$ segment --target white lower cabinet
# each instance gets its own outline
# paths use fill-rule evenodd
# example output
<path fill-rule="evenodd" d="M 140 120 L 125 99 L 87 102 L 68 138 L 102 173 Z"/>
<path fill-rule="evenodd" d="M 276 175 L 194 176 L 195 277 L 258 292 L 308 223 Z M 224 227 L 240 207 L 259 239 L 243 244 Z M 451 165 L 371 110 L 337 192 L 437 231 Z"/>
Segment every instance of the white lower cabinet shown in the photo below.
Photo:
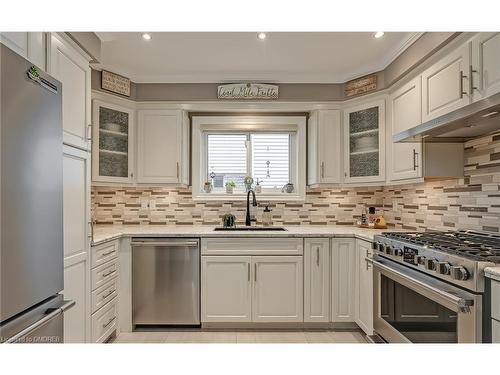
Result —
<path fill-rule="evenodd" d="M 91 340 L 98 343 L 107 341 L 113 334 L 118 332 L 119 328 L 118 315 L 118 295 L 119 291 L 118 264 L 119 240 L 113 240 L 92 247 L 91 254 L 91 262 L 92 266 L 91 273 L 91 317 L 92 333 Z"/>
<path fill-rule="evenodd" d="M 349 323 L 355 321 L 355 265 L 356 255 L 354 238 L 332 238 L 331 265 L 331 312 L 331 321 L 335 323 Z"/>
<path fill-rule="evenodd" d="M 254 322 L 303 322 L 303 291 L 302 256 L 254 256 L 252 260 L 254 271 L 254 280 L 252 300 L 252 317 Z"/>
<path fill-rule="evenodd" d="M 494 319 L 492 319 L 492 343 L 500 343 L 500 321 L 498 321 Z"/>
<path fill-rule="evenodd" d="M 306 238 L 304 248 L 304 322 L 329 322 L 330 298 L 330 239 L 326 238 Z"/>
<path fill-rule="evenodd" d="M 251 302 L 251 291 L 252 287 L 251 276 L 251 256 L 203 256 L 201 264 L 202 281 L 201 290 L 201 310 L 203 322 L 250 322 L 252 319 Z"/>
<path fill-rule="evenodd" d="M 355 320 L 359 327 L 368 335 L 373 335 L 373 275 L 372 264 L 368 261 L 373 255 L 370 242 L 358 239 L 356 242 L 356 277 L 355 310 Z"/>
<path fill-rule="evenodd" d="M 234 256 L 202 256 L 201 269 L 202 278 L 201 291 L 201 319 L 203 323 L 210 322 L 303 322 L 303 289 L 302 256 Z"/>

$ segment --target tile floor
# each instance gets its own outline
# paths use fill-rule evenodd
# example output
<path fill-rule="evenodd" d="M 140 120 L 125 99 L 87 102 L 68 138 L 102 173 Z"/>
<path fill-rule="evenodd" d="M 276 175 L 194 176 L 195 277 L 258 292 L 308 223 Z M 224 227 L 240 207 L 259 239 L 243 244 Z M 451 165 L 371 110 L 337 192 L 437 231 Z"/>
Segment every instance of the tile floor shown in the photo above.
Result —
<path fill-rule="evenodd" d="M 193 330 L 187 331 L 176 330 L 163 332 L 156 331 L 148 332 L 143 331 L 137 332 L 119 334 L 113 342 L 118 343 L 299 343 L 303 344 L 328 343 L 366 343 L 364 335 L 361 331 L 242 331 L 195 331 Z"/>

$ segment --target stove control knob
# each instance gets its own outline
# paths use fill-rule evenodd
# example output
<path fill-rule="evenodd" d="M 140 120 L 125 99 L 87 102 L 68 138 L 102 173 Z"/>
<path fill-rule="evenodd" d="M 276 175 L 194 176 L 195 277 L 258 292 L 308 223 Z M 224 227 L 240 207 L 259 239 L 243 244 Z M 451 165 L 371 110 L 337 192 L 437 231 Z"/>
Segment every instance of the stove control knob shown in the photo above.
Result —
<path fill-rule="evenodd" d="M 446 275 L 450 274 L 451 269 L 452 267 L 450 263 L 446 262 L 438 262 L 437 265 L 436 270 L 439 274 Z"/>
<path fill-rule="evenodd" d="M 464 281 L 468 279 L 469 277 L 469 273 L 466 268 L 465 268 L 462 266 L 452 266 L 451 269 L 450 274 L 452 278 L 452 279 L 457 280 Z"/>
<path fill-rule="evenodd" d="M 402 250 L 397 248 L 394 248 L 392 252 L 391 251 L 391 255 L 399 257 L 400 256 L 402 256 Z"/>
<path fill-rule="evenodd" d="M 385 253 L 388 255 L 392 255 L 393 249 L 393 247 L 389 245 L 386 245 L 385 248 Z"/>
<path fill-rule="evenodd" d="M 383 253 L 384 251 L 385 245 L 382 243 L 378 243 L 378 251 Z"/>
<path fill-rule="evenodd" d="M 418 265 L 419 265 L 421 260 L 422 256 L 418 255 L 415 254 L 413 257 L 413 264 Z"/>
<path fill-rule="evenodd" d="M 419 265 L 425 265 L 426 259 L 426 257 L 424 256 L 419 256 L 421 255 L 417 256 L 417 261 Z"/>
<path fill-rule="evenodd" d="M 432 270 L 432 271 L 436 269 L 436 260 L 434 259 L 425 259 L 425 268 L 428 270 Z"/>
<path fill-rule="evenodd" d="M 378 250 L 379 243 L 375 242 L 372 242 L 372 250 Z"/>

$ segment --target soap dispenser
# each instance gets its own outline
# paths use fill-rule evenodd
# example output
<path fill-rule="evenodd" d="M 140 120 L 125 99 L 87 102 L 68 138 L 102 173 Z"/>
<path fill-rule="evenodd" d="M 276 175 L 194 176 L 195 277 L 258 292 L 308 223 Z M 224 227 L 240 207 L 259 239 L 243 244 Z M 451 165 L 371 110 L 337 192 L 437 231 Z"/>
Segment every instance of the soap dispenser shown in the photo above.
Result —
<path fill-rule="evenodd" d="M 272 215 L 268 205 L 266 205 L 264 211 L 263 210 L 262 220 L 263 226 L 271 226 L 272 224 Z"/>

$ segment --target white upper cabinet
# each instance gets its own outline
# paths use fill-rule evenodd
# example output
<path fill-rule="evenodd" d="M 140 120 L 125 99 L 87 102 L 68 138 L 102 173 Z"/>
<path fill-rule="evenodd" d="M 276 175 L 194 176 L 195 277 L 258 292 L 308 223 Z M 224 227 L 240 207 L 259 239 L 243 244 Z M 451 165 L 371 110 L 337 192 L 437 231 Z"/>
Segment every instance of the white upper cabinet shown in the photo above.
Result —
<path fill-rule="evenodd" d="M 303 287 L 302 256 L 252 256 L 253 270 L 253 289 L 252 308 L 253 322 L 303 322 Z"/>
<path fill-rule="evenodd" d="M 46 41 L 44 32 L 2 32 L 0 35 L 0 39 L 2 43 L 43 70 L 46 70 Z"/>
<path fill-rule="evenodd" d="M 496 93 L 500 92 L 500 33 L 479 33 L 472 41 L 472 56 L 471 73 L 473 78 L 471 84 L 471 90 L 473 94 L 473 101 L 475 101 L 492 95 Z"/>
<path fill-rule="evenodd" d="M 426 122 L 447 113 L 462 107 L 470 102 L 470 83 L 469 79 L 470 61 L 470 44 L 466 43 L 443 58 L 422 73 L 422 122 Z"/>
<path fill-rule="evenodd" d="M 186 123 L 182 110 L 138 110 L 138 117 L 137 178 L 138 183 L 183 183 L 187 184 L 186 165 L 189 161 L 186 157 L 186 149 L 189 142 L 189 136 L 186 127 Z"/>
<path fill-rule="evenodd" d="M 385 100 L 378 100 L 376 101 L 362 104 L 344 109 L 344 170 L 345 182 L 350 183 L 379 182 L 385 179 Z"/>
<path fill-rule="evenodd" d="M 330 280 L 330 240 L 327 238 L 306 238 L 304 252 L 304 322 L 329 322 L 330 295 L 330 288 L 329 284 Z"/>
<path fill-rule="evenodd" d="M 389 115 L 388 122 L 387 148 L 388 154 L 388 180 L 393 181 L 402 180 L 421 177 L 421 165 L 422 147 L 421 143 L 395 143 L 391 140 L 393 135 L 413 127 L 421 124 L 422 113 L 421 108 L 421 76 L 418 76 L 389 95 L 388 110 Z"/>
<path fill-rule="evenodd" d="M 90 132 L 91 104 L 90 100 L 91 86 L 91 70 L 89 64 L 89 59 L 85 56 L 74 46 L 62 36 L 58 34 L 52 33 L 50 37 L 50 54 L 48 64 L 48 72 L 55 78 L 62 82 L 63 88 L 63 131 L 64 129 L 63 142 L 66 144 L 85 149 L 90 149 Z"/>
<path fill-rule="evenodd" d="M 308 185 L 321 184 L 337 183 L 341 182 L 341 124 L 340 111 L 336 110 L 318 110 L 312 112 L 308 122 Z"/>
<path fill-rule="evenodd" d="M 134 160 L 133 156 L 134 132 L 134 110 L 106 102 L 95 100 L 93 102 L 93 156 L 92 160 L 93 164 L 93 181 L 99 182 L 130 183 L 133 181 L 133 164 Z"/>

